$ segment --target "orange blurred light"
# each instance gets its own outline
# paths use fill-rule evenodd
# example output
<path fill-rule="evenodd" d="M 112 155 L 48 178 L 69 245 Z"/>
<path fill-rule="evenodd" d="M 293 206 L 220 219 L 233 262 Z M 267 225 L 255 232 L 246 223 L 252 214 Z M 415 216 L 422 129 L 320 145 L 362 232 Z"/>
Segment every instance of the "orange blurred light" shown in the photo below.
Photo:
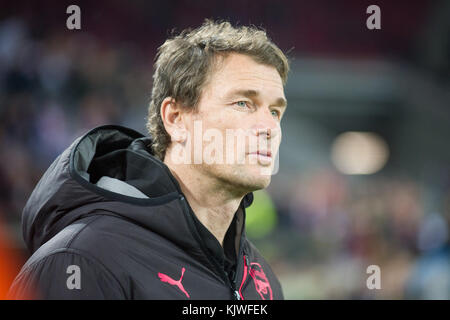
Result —
<path fill-rule="evenodd" d="M 0 220 L 0 300 L 4 300 L 7 299 L 7 294 L 12 283 L 14 279 L 20 270 L 22 259 L 10 248 L 13 248 L 12 243 L 9 239 L 4 225 Z M 31 294 L 27 296 L 32 297 Z"/>

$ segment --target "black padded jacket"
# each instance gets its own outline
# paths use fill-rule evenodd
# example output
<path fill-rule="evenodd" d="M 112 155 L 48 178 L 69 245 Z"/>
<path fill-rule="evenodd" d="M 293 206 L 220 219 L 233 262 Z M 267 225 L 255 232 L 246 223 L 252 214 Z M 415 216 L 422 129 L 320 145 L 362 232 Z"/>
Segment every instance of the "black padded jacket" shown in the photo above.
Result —
<path fill-rule="evenodd" d="M 55 160 L 44 174 L 32 193 L 23 211 L 22 222 L 24 239 L 32 254 L 14 281 L 9 292 L 9 299 L 20 299 L 30 297 L 41 299 L 235 299 L 284 299 L 280 283 L 265 260 L 245 236 L 245 210 L 253 200 L 253 194 L 249 193 L 243 199 L 225 236 L 223 247 L 196 217 L 181 190 L 179 184 L 165 164 L 152 155 L 150 150 L 151 138 L 126 127 L 107 125 L 93 129 L 77 139 Z"/>

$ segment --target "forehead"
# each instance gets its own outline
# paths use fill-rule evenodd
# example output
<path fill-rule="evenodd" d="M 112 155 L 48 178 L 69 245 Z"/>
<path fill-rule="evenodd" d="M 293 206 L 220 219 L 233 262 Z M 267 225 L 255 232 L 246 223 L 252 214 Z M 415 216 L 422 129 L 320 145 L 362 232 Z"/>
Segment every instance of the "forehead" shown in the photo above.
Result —
<path fill-rule="evenodd" d="M 238 89 L 243 90 L 252 90 L 265 93 L 269 96 L 284 97 L 284 90 L 281 77 L 275 67 L 262 64 L 257 62 L 247 55 L 235 53 L 231 53 L 224 58 L 220 58 L 213 72 L 206 88 L 212 94 L 225 94 L 229 91 Z"/>

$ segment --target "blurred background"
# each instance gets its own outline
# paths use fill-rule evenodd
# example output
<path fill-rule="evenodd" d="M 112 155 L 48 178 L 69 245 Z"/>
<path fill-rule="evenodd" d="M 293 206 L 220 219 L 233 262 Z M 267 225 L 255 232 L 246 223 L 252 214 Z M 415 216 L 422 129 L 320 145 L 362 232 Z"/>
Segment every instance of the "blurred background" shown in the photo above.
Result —
<path fill-rule="evenodd" d="M 287 299 L 450 299 L 450 20 L 450 1 L 290 1 L 249 0 L 217 2 L 197 1 L 2 1 L 0 9 L 0 291 L 7 287 L 29 255 L 21 238 L 21 212 L 32 190 L 50 164 L 74 139 L 93 127 L 104 124 L 120 124 L 145 133 L 145 118 L 151 90 L 152 65 L 156 50 L 172 32 L 200 25 L 205 18 L 226 19 L 234 23 L 255 25 L 264 28 L 275 43 L 288 54 L 292 68 L 285 91 L 289 106 L 282 123 L 283 141 L 280 150 L 280 168 L 268 189 L 257 192 L 247 215 L 248 234 L 279 276 Z M 368 30 L 366 8 L 373 3 L 381 8 L 381 30 Z M 81 30 L 68 30 L 66 9 L 73 3 L 81 8 Z M 380 267 L 381 289 L 369 289 L 367 268 L 372 265 Z"/>

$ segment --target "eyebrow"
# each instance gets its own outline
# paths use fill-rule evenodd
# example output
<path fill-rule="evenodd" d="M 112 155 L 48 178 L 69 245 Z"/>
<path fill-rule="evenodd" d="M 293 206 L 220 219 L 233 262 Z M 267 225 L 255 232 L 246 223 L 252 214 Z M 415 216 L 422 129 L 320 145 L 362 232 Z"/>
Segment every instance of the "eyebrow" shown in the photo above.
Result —
<path fill-rule="evenodd" d="M 254 98 L 260 96 L 260 92 L 259 91 L 250 89 L 246 90 L 239 89 L 237 90 L 231 91 L 227 96 L 227 97 L 242 96 L 249 98 Z M 284 98 L 280 97 L 276 99 L 275 103 L 271 104 L 271 106 L 275 106 L 287 108 L 287 102 Z"/>

